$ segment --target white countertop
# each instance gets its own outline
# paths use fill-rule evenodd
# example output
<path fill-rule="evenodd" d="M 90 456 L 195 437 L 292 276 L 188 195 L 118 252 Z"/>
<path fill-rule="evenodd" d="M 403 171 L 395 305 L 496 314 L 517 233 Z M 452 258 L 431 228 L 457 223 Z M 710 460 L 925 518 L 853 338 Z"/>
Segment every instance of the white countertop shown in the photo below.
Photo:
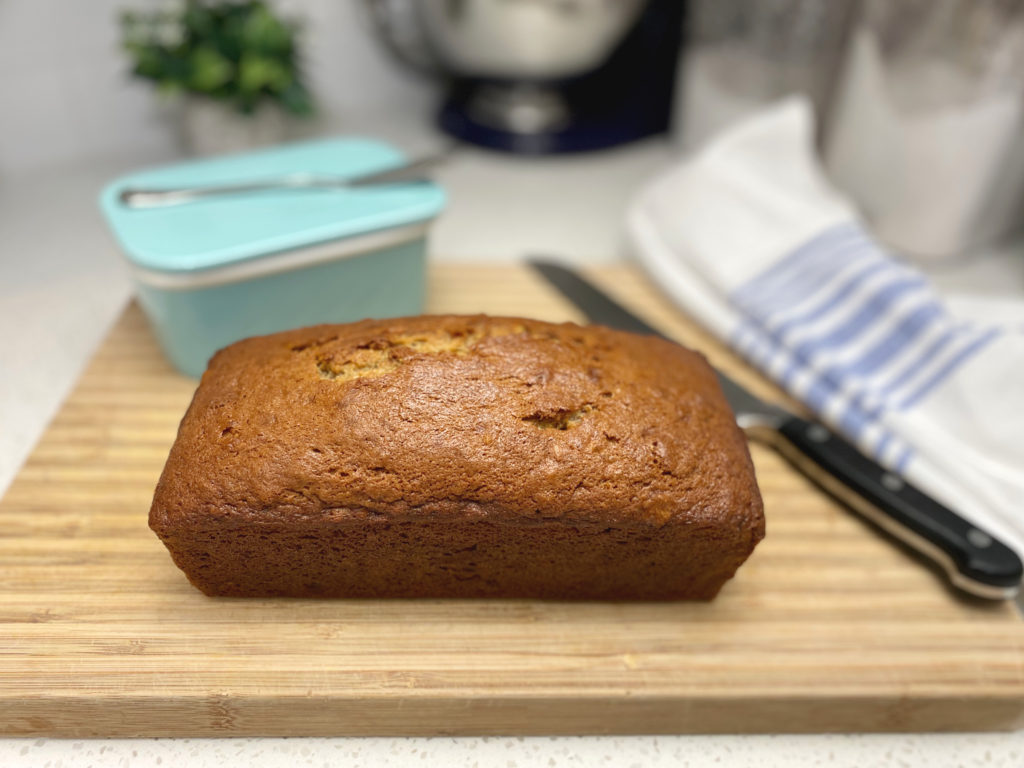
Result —
<path fill-rule="evenodd" d="M 1024 766 L 1024 732 L 1014 734 L 604 737 L 550 738 L 108 740 L 0 739 L 0 765 L 36 768 L 81 765 L 105 766 L 208 765 L 332 766 L 467 765 L 522 767 L 607 764 L 618 766 L 678 766 L 692 764 L 783 766 L 810 764 L 829 766 L 915 765 Z M 0 441 L 0 494 L 7 486 L 132 292 L 118 254 L 94 205 L 95 193 L 103 182 L 135 165 L 129 158 L 21 177 L 0 178 Z M 452 203 L 433 234 L 432 258 L 454 261 L 510 261 L 535 252 L 554 255 L 583 264 L 622 259 L 620 228 L 625 202 L 642 181 L 670 161 L 674 152 L 663 141 L 649 141 L 626 149 L 594 156 L 517 160 L 473 150 L 463 150 L 441 174 Z M 927 268 L 939 287 L 990 297 L 1024 298 L 1024 247 L 1023 243 L 958 264 Z"/>

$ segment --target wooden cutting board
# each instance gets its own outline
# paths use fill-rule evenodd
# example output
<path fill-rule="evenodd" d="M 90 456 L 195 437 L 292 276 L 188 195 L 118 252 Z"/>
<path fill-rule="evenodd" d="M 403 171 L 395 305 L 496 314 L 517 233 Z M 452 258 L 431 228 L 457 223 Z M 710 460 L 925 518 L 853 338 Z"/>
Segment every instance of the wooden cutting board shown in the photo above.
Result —
<path fill-rule="evenodd" d="M 127 308 L 0 504 L 0 729 L 7 735 L 96 736 L 366 735 L 963 730 L 1007 729 L 1024 725 L 1024 628 L 1012 605 L 961 601 L 947 590 L 938 576 L 825 497 L 768 449 L 752 447 L 766 508 L 768 536 L 734 579 L 711 604 L 574 604 L 521 601 L 343 601 L 210 599 L 191 588 L 146 524 L 151 493 L 195 383 L 176 374 L 164 362 L 137 306 Z M 570 307 L 523 267 L 442 267 L 432 271 L 431 311 L 518 314 L 553 320 L 580 319 Z M 673 309 L 630 268 L 616 267 L 591 272 L 611 292 L 764 396 L 781 396 Z"/>

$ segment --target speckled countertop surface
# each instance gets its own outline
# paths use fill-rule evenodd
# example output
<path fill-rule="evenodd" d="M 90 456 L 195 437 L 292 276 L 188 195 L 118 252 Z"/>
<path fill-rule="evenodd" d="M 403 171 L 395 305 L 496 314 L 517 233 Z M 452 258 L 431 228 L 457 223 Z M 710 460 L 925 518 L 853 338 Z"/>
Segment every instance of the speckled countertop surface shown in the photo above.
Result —
<path fill-rule="evenodd" d="M 703 766 L 729 766 L 855 768 L 928 766 L 934 768 L 945 766 L 1019 768 L 1024 762 L 1024 742 L 1016 735 L 855 735 L 837 734 L 810 736 L 709 736 L 411 739 L 386 738 L 344 739 L 208 739 L 88 741 L 28 740 L 0 741 L 0 763 L 21 768 L 98 768 L 112 766 L 137 768 L 193 766 L 197 768 L 221 768 L 225 766 L 264 766 L 296 768 L 382 768 L 435 765 L 451 768 L 559 768 L 577 766 L 613 766 L 619 768 L 684 768 Z"/>
<path fill-rule="evenodd" d="M 98 740 L 0 739 L 0 766 L 32 768 L 179 766 L 492 766 L 518 768 L 529 766 L 766 766 L 994 766 L 1018 768 L 1024 764 L 1024 734 L 959 734 L 599 737 L 549 738 L 179 739 Z M 98 185 L 130 166 L 125 159 L 24 179 L 0 178 L 0 376 L 0 493 L 4 490 L 130 294 L 130 283 L 92 202 Z M 583 263 L 617 259 L 622 205 L 640 182 L 669 158 L 669 148 L 655 141 L 593 160 L 569 159 L 513 162 L 474 152 L 457 159 L 441 178 L 453 196 L 450 210 L 435 232 L 434 252 L 450 260 L 511 260 L 525 253 L 551 253 Z M 1024 256 L 1022 247 L 932 272 L 937 284 L 1010 298 L 1024 298 Z M 492 197 L 487 207 L 476 192 L 484 185 Z"/>

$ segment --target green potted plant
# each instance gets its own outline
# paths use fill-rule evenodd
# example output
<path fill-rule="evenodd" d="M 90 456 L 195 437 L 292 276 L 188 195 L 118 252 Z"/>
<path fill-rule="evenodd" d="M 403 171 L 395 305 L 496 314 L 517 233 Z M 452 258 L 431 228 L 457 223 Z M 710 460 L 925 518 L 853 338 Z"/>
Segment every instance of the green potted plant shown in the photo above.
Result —
<path fill-rule="evenodd" d="M 121 17 L 123 47 L 131 59 L 133 75 L 154 83 L 159 93 L 182 96 L 181 120 L 182 138 L 187 150 L 197 154 L 208 154 L 273 143 L 287 137 L 297 118 L 311 115 L 314 105 L 299 64 L 298 27 L 295 22 L 278 18 L 263 0 L 187 0 L 178 10 L 144 13 L 125 11 Z"/>

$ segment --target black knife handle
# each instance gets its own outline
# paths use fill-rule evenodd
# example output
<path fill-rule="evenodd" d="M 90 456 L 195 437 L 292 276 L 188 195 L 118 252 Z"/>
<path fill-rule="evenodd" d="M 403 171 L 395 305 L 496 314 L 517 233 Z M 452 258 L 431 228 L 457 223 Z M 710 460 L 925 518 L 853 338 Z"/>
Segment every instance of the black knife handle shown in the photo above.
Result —
<path fill-rule="evenodd" d="M 955 585 L 977 596 L 994 599 L 1006 599 L 1017 593 L 1022 577 L 1022 563 L 1016 553 L 993 536 L 975 526 L 862 454 L 858 449 L 820 424 L 794 416 L 787 416 L 775 432 L 784 439 L 776 441 L 777 447 L 815 482 L 872 521 L 944 568 Z"/>

